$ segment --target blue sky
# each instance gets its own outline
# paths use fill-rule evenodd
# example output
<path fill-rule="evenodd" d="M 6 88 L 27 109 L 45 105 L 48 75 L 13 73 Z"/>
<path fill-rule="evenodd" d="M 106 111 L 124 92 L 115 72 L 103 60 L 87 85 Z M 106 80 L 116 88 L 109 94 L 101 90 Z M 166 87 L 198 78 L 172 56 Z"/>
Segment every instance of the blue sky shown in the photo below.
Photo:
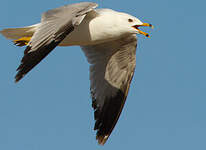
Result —
<path fill-rule="evenodd" d="M 15 70 L 19 64 L 22 56 L 24 48 L 15 47 L 12 42 L 0 36 L 1 49 L 0 62 L 1 73 L 0 84 L 0 149 L 5 150 L 53 150 L 76 149 L 114 149 L 123 150 L 127 149 L 150 150 L 192 150 L 196 149 L 201 150 L 206 150 L 206 108 L 206 60 L 205 31 L 206 17 L 205 7 L 206 2 L 202 0 L 191 1 L 167 0 L 144 1 L 134 0 L 121 1 L 113 0 L 95 1 L 103 8 L 107 7 L 134 15 L 144 22 L 148 22 L 154 24 L 155 30 L 143 29 L 151 34 L 150 40 L 142 35 L 138 35 L 139 41 L 137 52 L 137 62 L 135 74 L 133 79 L 128 97 L 122 114 L 112 134 L 104 147 L 99 146 L 95 140 L 95 136 L 93 114 L 89 92 L 89 66 L 82 52 L 79 47 L 58 47 L 43 61 L 17 84 L 14 83 Z M 5 1 L 1 1 L 0 10 L 0 29 L 11 27 L 19 27 L 33 24 L 39 22 L 41 13 L 49 9 L 76 2 L 71 0 L 42 0 L 30 1 L 22 0 L 20 1 L 9 0 Z"/>

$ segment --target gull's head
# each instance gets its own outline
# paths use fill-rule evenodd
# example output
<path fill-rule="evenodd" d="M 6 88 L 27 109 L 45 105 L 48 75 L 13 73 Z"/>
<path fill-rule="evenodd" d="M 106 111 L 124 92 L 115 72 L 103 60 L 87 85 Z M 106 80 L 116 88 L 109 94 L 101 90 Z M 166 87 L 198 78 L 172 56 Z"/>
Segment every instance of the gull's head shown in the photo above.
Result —
<path fill-rule="evenodd" d="M 137 18 L 131 15 L 125 13 L 119 12 L 109 9 L 100 9 L 96 11 L 100 14 L 96 17 L 92 18 L 91 19 L 89 22 L 90 35 L 89 35 L 93 41 L 103 41 L 120 38 L 126 36 L 133 34 L 142 34 L 146 36 L 147 38 L 150 35 L 140 30 L 139 28 L 146 26 L 149 27 L 153 27 L 151 24 L 142 22 Z"/>
<path fill-rule="evenodd" d="M 144 23 L 142 22 L 137 18 L 128 14 L 124 13 L 119 13 L 120 17 L 119 18 L 121 22 L 122 27 L 124 27 L 126 31 L 132 34 L 142 34 L 146 36 L 146 37 L 150 37 L 149 34 L 144 32 L 139 29 L 139 27 L 149 27 L 153 28 L 153 25 L 148 23 Z"/>

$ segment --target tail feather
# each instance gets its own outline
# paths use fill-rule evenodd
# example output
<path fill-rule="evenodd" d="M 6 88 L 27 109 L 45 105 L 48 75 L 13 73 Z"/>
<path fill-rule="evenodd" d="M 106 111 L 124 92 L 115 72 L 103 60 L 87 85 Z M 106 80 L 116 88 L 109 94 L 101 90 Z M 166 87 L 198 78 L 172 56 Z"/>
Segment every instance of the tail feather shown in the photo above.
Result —
<path fill-rule="evenodd" d="M 0 33 L 8 39 L 12 39 L 14 40 L 24 37 L 31 37 L 34 33 L 35 32 L 38 25 L 39 24 L 35 24 L 35 25 L 19 28 L 9 28 L 1 30 Z"/>

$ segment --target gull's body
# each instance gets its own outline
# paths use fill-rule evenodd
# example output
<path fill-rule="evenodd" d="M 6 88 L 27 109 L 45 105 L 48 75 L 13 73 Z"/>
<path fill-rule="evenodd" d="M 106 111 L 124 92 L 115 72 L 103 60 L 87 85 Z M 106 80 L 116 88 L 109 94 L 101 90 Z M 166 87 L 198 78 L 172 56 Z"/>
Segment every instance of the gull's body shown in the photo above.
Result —
<path fill-rule="evenodd" d="M 16 81 L 17 82 L 44 58 L 57 46 L 66 46 L 79 45 L 85 54 L 90 65 L 90 71 L 92 105 L 95 111 L 95 115 L 94 116 L 96 121 L 94 129 L 97 130 L 97 139 L 100 144 L 104 144 L 110 135 L 120 115 L 126 99 L 131 81 L 134 73 L 136 61 L 136 51 L 137 41 L 136 34 L 143 34 L 149 36 L 137 28 L 141 26 L 152 26 L 149 24 L 143 23 L 138 19 L 125 13 L 121 13 L 110 9 L 95 9 L 98 5 L 94 3 L 85 2 L 71 5 L 67 5 L 59 8 L 48 11 L 42 15 L 41 23 L 40 23 L 22 28 L 15 28 L 5 29 L 0 32 L 6 37 L 14 40 L 15 45 L 22 46 L 27 45 L 21 63 L 17 70 Z"/>

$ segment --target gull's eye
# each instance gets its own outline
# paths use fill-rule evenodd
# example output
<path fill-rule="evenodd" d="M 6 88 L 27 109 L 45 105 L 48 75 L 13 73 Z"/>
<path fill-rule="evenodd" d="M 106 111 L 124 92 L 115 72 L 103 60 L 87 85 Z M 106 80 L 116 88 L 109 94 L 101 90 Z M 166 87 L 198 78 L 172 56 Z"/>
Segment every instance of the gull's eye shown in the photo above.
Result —
<path fill-rule="evenodd" d="M 128 19 L 128 22 L 133 22 L 133 19 Z"/>

